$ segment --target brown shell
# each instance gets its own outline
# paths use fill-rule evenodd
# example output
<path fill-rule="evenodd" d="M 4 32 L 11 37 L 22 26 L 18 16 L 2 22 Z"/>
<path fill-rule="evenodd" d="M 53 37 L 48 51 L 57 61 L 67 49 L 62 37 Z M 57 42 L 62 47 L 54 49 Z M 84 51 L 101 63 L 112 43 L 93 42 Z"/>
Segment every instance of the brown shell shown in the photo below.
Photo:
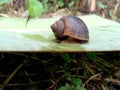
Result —
<path fill-rule="evenodd" d="M 80 19 L 78 17 L 72 16 L 64 16 L 66 17 L 62 17 L 59 21 L 63 22 L 64 24 L 64 26 L 61 26 L 63 24 L 59 24 L 61 25 L 59 26 L 58 27 L 59 23 L 55 23 L 58 24 L 56 28 L 53 30 L 54 27 L 52 27 L 53 32 L 56 31 L 55 35 L 57 39 L 60 39 L 61 41 L 61 37 L 63 40 L 64 37 L 71 37 L 81 41 L 88 41 L 89 39 L 89 34 L 88 29 L 84 22 Z M 57 38 L 58 36 L 57 37 L 58 34 L 56 33 L 60 32 L 62 31 L 62 33 L 59 33 L 63 35 L 59 35 L 59 38 Z M 64 27 L 64 30 L 62 30 L 63 28 Z M 62 27 L 62 29 L 59 28 Z M 66 39 L 68 38 L 64 38 Z"/>
<path fill-rule="evenodd" d="M 56 38 L 60 40 L 64 40 L 66 36 L 63 36 L 65 25 L 64 27 L 64 23 L 63 20 L 59 20 L 57 21 L 53 24 L 51 26 L 52 29 Z"/>

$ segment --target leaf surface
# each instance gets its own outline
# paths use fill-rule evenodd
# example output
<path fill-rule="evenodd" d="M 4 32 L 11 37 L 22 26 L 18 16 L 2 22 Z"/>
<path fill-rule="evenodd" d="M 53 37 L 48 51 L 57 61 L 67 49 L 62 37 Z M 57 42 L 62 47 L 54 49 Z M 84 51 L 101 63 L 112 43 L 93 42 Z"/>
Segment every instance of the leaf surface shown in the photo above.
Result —
<path fill-rule="evenodd" d="M 90 39 L 88 43 L 78 44 L 63 44 L 57 43 L 53 41 L 55 38 L 53 33 L 51 29 L 50 30 L 50 25 L 54 23 L 55 21 L 59 19 L 59 18 L 40 19 L 31 19 L 28 23 L 26 28 L 25 25 L 26 19 L 24 18 L 0 18 L 0 51 L 24 51 L 47 52 L 54 52 L 52 51 L 59 52 L 77 52 L 96 51 L 120 51 L 120 24 L 114 21 L 109 20 L 105 19 L 93 14 L 94 15 L 81 16 L 80 18 L 85 22 L 88 27 L 89 31 Z"/>

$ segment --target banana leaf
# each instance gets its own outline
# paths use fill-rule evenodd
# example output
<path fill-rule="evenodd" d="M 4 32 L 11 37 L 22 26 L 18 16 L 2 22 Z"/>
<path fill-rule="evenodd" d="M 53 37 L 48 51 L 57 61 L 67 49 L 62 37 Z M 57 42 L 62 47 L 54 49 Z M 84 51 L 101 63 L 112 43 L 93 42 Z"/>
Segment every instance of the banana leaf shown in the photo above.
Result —
<path fill-rule="evenodd" d="M 39 18 L 31 19 L 28 23 L 26 27 L 26 18 L 12 18 L 0 17 L 0 51 L 3 52 L 76 52 L 99 51 L 120 51 L 120 24 L 114 21 L 103 18 L 94 14 L 91 15 L 81 16 L 78 17 L 80 18 L 85 22 L 88 28 L 89 32 L 90 38 L 89 42 L 85 43 L 74 44 L 70 43 L 69 44 L 61 43 L 57 43 L 53 41 L 55 38 L 55 37 L 50 27 L 50 25 L 54 23 L 55 21 L 59 19 L 60 18 L 55 18 L 37 19 Z"/>

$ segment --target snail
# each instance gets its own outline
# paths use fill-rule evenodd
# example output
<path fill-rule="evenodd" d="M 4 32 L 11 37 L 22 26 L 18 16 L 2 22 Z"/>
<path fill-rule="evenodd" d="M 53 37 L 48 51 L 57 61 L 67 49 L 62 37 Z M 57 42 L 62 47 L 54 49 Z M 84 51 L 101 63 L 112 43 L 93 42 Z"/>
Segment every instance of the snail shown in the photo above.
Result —
<path fill-rule="evenodd" d="M 58 43 L 59 42 L 67 40 L 69 41 L 74 39 L 75 40 L 79 41 L 80 42 L 87 42 L 89 39 L 89 32 L 87 27 L 85 23 L 79 18 L 75 16 L 65 16 L 61 18 L 57 21 L 51 25 L 51 28 L 54 34 L 57 39 Z"/>

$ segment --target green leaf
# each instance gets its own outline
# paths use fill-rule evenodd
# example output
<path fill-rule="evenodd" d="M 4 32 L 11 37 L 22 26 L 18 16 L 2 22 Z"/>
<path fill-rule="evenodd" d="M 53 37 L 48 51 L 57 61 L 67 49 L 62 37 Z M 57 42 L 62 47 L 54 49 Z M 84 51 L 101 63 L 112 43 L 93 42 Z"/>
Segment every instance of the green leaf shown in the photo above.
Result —
<path fill-rule="evenodd" d="M 59 90 L 68 90 L 64 87 L 66 86 L 61 86 L 61 87 L 57 89 Z"/>
<path fill-rule="evenodd" d="M 67 53 L 62 53 L 60 54 L 61 58 L 63 58 L 67 63 L 71 63 L 70 62 L 71 59 L 69 54 Z"/>
<path fill-rule="evenodd" d="M 28 4 L 29 4 L 28 7 L 29 16 L 32 17 L 39 17 L 42 13 L 44 9 L 42 3 L 37 0 L 30 0 Z"/>
<path fill-rule="evenodd" d="M 78 85 L 82 86 L 80 85 L 82 85 L 82 80 L 79 78 L 72 78 L 72 80 L 71 80 L 73 84 L 77 86 Z"/>
<path fill-rule="evenodd" d="M 64 6 L 64 2 L 59 0 L 60 1 L 57 1 L 59 7 L 63 7 Z"/>
<path fill-rule="evenodd" d="M 61 87 L 57 89 L 59 90 L 73 90 L 72 87 L 73 86 L 71 86 L 67 83 L 66 82 L 65 86 L 61 86 Z"/>
<path fill-rule="evenodd" d="M 32 52 L 30 51 L 47 52 L 77 52 L 96 51 L 120 51 L 120 28 L 120 24 L 114 21 L 109 20 L 98 16 L 93 14 L 94 15 L 89 15 L 78 17 L 80 18 L 85 22 L 88 28 L 89 32 L 90 38 L 89 42 L 85 43 L 75 44 L 70 43 L 66 44 L 62 43 L 58 43 L 54 42 L 55 37 L 51 29 L 50 30 L 50 25 L 54 23 L 55 21 L 59 19 L 60 18 L 42 19 L 31 19 L 27 25 L 27 27 L 25 27 L 26 19 L 24 18 L 8 18 L 0 17 L 0 51 L 27 51 Z M 69 62 L 70 59 L 69 55 L 65 55 L 61 56 L 67 61 L 65 62 Z M 92 58 L 95 58 L 94 55 L 91 55 Z"/>
<path fill-rule="evenodd" d="M 68 7 L 71 8 L 74 6 L 75 2 L 74 1 L 70 1 L 72 2 L 68 3 Z"/>
<path fill-rule="evenodd" d="M 75 90 L 87 90 L 85 88 L 81 87 L 79 86 L 81 85 L 77 85 L 75 88 Z"/>
<path fill-rule="evenodd" d="M 97 2 L 97 6 L 102 9 L 106 8 L 105 7 L 105 5 L 103 3 L 99 2 Z"/>
<path fill-rule="evenodd" d="M 90 59 L 94 60 L 94 62 L 97 58 L 96 53 L 92 52 L 88 53 L 87 53 Z"/>

